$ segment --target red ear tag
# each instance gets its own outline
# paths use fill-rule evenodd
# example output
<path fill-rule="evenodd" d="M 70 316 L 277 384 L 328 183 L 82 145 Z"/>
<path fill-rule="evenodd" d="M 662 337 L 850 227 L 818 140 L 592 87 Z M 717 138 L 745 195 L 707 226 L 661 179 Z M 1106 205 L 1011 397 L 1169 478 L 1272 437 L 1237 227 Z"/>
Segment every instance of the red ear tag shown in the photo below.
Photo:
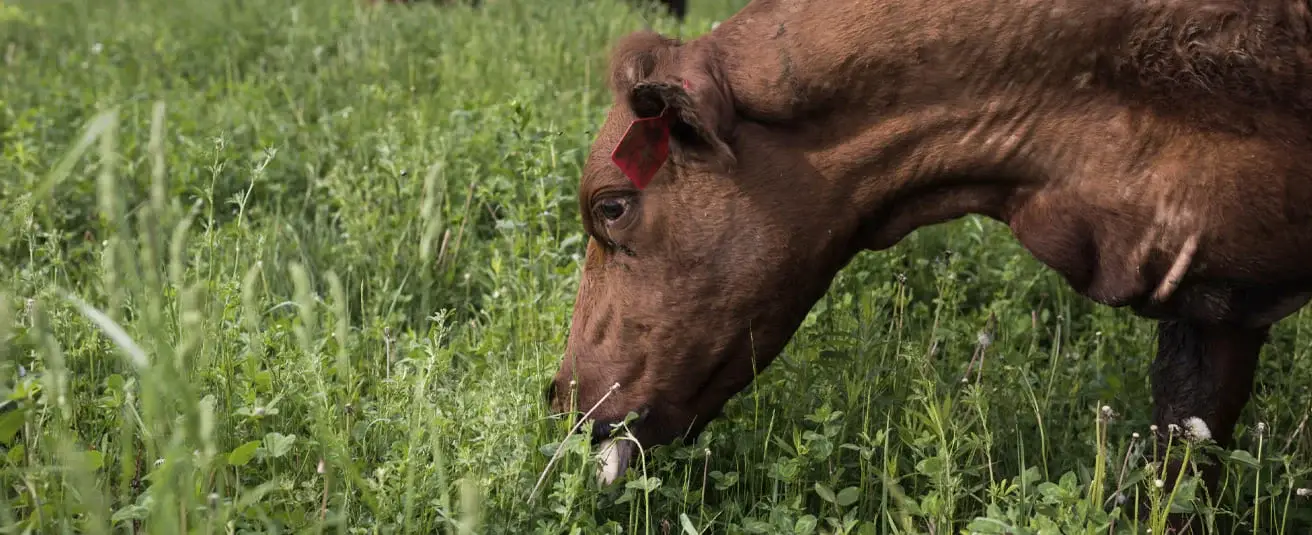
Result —
<path fill-rule="evenodd" d="M 668 108 L 660 116 L 634 120 L 612 152 L 611 159 L 640 191 L 644 189 L 669 157 L 670 117 Z"/>

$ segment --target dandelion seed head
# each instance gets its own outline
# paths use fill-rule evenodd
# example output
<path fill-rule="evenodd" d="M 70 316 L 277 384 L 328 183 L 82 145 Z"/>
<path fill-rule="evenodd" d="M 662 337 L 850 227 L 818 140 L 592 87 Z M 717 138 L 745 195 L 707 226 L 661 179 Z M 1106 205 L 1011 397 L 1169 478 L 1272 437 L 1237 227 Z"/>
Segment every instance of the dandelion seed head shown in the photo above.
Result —
<path fill-rule="evenodd" d="M 1212 436 L 1210 429 L 1202 419 L 1195 416 L 1188 418 L 1185 422 L 1185 426 L 1190 437 L 1199 440 L 1210 440 Z"/>
<path fill-rule="evenodd" d="M 1155 479 L 1154 482 L 1154 486 L 1159 489 L 1160 489 L 1164 487 L 1164 481 L 1161 479 Z"/>

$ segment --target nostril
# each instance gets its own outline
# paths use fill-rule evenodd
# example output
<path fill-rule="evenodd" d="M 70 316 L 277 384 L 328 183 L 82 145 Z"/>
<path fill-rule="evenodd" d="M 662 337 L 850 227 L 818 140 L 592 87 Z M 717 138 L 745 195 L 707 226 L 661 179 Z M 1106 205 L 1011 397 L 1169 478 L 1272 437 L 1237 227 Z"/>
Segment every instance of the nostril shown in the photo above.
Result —
<path fill-rule="evenodd" d="M 592 429 L 592 435 L 594 442 L 610 438 L 614 430 L 622 424 L 624 419 L 612 421 L 594 421 Z M 637 417 L 628 422 L 628 429 L 631 431 L 641 422 L 646 419 L 650 411 L 645 407 L 637 412 Z"/>
<path fill-rule="evenodd" d="M 615 423 L 610 422 L 594 421 L 592 429 L 592 433 L 593 441 L 595 442 L 609 438 L 612 432 L 616 427 Z"/>

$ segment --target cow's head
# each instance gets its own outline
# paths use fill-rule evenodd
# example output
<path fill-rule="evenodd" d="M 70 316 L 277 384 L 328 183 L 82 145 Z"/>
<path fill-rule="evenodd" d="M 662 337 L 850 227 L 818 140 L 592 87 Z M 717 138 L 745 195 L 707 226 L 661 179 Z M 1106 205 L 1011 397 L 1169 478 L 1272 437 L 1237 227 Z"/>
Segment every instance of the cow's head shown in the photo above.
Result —
<path fill-rule="evenodd" d="M 808 161 L 808 153 L 786 129 L 769 127 L 737 112 L 734 95 L 712 45 L 700 41 L 681 45 L 651 33 L 635 33 L 619 43 L 612 54 L 610 84 L 614 101 L 586 160 L 579 191 L 583 225 L 590 236 L 564 360 L 548 391 L 554 410 L 587 411 L 609 394 L 590 415 L 599 440 L 631 412 L 640 416 L 628 426 L 644 448 L 695 435 L 780 352 L 841 267 L 853 256 L 852 237 L 861 219 L 844 192 Z M 632 449 L 621 440 L 618 468 L 622 472 Z"/>

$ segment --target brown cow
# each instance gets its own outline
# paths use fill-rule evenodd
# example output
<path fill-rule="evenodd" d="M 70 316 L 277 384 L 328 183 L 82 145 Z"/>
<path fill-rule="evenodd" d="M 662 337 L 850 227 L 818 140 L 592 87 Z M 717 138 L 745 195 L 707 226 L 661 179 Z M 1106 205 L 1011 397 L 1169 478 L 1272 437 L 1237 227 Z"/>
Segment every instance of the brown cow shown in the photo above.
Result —
<path fill-rule="evenodd" d="M 683 43 L 644 31 L 627 36 L 613 50 L 609 83 L 615 101 L 591 148 L 578 191 L 584 229 L 590 235 L 565 358 L 548 394 L 555 410 L 591 409 L 598 439 L 631 410 L 641 416 L 630 428 L 645 447 L 696 434 L 780 352 L 839 270 L 860 251 L 886 249 L 917 228 L 976 213 L 1005 222 L 1026 249 L 1089 299 L 1159 321 L 1158 350 L 1151 377 L 1158 428 L 1201 417 L 1219 444 L 1226 445 L 1249 395 L 1260 350 L 1272 325 L 1312 299 L 1312 21 L 1306 0 L 946 0 L 755 0 L 708 35 Z M 634 449 L 617 441 L 603 476 L 608 482 L 622 473 Z"/>

